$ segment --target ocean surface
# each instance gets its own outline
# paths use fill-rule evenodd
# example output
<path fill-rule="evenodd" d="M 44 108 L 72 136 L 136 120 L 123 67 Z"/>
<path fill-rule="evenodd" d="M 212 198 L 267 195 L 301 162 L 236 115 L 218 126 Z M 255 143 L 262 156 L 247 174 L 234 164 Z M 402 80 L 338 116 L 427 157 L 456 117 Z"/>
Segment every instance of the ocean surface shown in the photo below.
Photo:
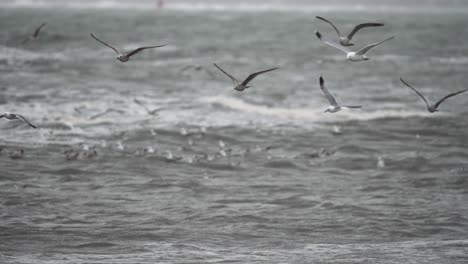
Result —
<path fill-rule="evenodd" d="M 468 13 L 463 10 L 361 10 L 347 11 L 330 9 L 241 11 L 225 9 L 157 10 L 150 8 L 27 8 L 1 7 L 0 15 L 0 111 L 22 114 L 40 129 L 33 129 L 19 121 L 0 120 L 0 263 L 337 263 L 407 264 L 468 263 L 468 94 L 462 94 L 443 103 L 438 113 L 428 114 L 421 99 L 398 80 L 402 76 L 433 102 L 452 92 L 468 88 Z M 343 53 L 320 42 L 313 34 L 315 28 L 331 39 L 336 35 L 329 25 L 315 19 L 315 14 L 330 18 L 345 32 L 358 23 L 372 21 L 387 23 L 385 27 L 363 30 L 355 35 L 355 48 L 393 36 L 392 40 L 371 51 L 371 60 L 357 63 L 346 62 Z M 116 61 L 116 53 L 89 37 L 90 32 L 123 50 L 149 45 L 169 45 L 137 54 L 127 64 Z M 244 93 L 233 90 L 230 80 L 213 66 L 214 62 L 240 79 L 252 72 L 278 66 L 278 70 L 257 77 Z M 328 105 L 319 88 L 318 79 L 321 74 L 340 103 L 363 106 L 361 110 L 324 113 Z M 41 22 L 47 22 L 38 40 L 22 43 Z"/>

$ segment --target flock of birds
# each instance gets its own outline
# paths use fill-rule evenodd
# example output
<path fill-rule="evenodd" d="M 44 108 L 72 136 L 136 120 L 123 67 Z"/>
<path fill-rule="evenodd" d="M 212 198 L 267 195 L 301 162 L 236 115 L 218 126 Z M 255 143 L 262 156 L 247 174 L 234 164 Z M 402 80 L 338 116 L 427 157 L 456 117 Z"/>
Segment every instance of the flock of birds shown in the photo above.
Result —
<path fill-rule="evenodd" d="M 334 41 L 327 38 L 317 31 L 315 31 L 315 35 L 319 40 L 328 45 L 342 51 L 346 54 L 346 61 L 357 62 L 369 60 L 368 53 L 376 47 L 394 38 L 393 36 L 378 42 L 370 44 L 357 51 L 352 51 L 349 47 L 354 45 L 351 41 L 357 32 L 365 28 L 385 26 L 381 23 L 363 23 L 356 26 L 346 35 L 341 33 L 335 25 L 330 21 L 317 15 L 316 18 L 331 25 L 338 35 L 338 41 Z M 117 60 L 124 63 L 129 61 L 131 57 L 147 49 L 161 48 L 167 45 L 157 45 L 140 47 L 128 52 L 122 52 L 113 46 L 95 36 L 92 32 L 90 36 L 99 43 L 113 50 L 118 55 Z M 340 105 L 334 96 L 326 86 L 324 78 L 320 75 L 319 80 L 319 85 L 325 97 L 330 104 L 324 112 L 335 113 L 344 109 L 360 108 L 363 106 L 352 106 Z M 252 86 L 248 85 L 253 79 L 262 74 L 276 70 L 276 67 L 252 73 L 248 77 L 241 81 L 230 74 L 214 62 L 215 67 L 224 74 L 231 79 L 234 84 L 234 89 L 240 92 Z M 428 111 L 431 113 L 437 112 L 441 103 L 450 98 L 467 91 L 467 89 L 448 94 L 434 104 L 430 104 L 421 93 L 400 77 L 400 81 L 415 92 L 425 103 Z M 19 120 L 34 128 L 38 128 L 21 114 L 16 114 L 6 112 L 0 115 L 0 119 L 4 118 L 8 120 Z M 32 35 L 23 41 L 23 44 L 38 39 L 41 31 L 47 24 L 43 23 L 35 29 Z M 140 105 L 142 102 L 136 101 Z"/>

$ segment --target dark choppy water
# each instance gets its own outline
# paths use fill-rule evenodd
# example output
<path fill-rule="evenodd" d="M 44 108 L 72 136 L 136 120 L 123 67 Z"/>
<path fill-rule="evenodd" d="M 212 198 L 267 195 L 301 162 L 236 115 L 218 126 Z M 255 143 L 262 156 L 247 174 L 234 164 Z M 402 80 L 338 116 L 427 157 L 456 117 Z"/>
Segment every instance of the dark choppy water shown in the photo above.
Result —
<path fill-rule="evenodd" d="M 330 36 L 334 33 L 328 26 L 315 20 L 315 13 L 287 12 L 212 12 L 96 10 L 4 9 L 0 9 L 0 110 L 22 113 L 41 128 L 33 131 L 20 122 L 0 120 L 0 196 L 0 263 L 419 263 L 468 263 L 468 257 L 468 96 L 460 96 L 441 106 L 442 112 L 432 115 L 426 113 L 421 101 L 397 80 L 402 76 L 433 100 L 467 87 L 468 35 L 466 12 L 434 11 L 430 13 L 320 12 L 324 16 L 332 18 L 343 28 L 362 21 L 377 20 L 389 24 L 384 29 L 363 31 L 356 40 L 357 47 L 396 34 L 396 39 L 374 50 L 370 62 L 346 63 L 339 51 L 321 44 L 312 33 L 315 28 Z M 117 63 L 112 52 L 89 38 L 89 31 L 126 49 L 149 44 L 170 44 L 167 48 L 143 52 L 126 64 Z M 242 93 L 232 91 L 229 80 L 211 67 L 214 61 L 240 77 L 249 72 L 279 65 L 279 70 L 256 79 L 252 88 Z M 318 76 L 324 75 L 330 89 L 345 103 L 365 105 L 365 110 L 324 115 L 327 104 L 318 87 Z M 41 21 L 49 22 L 41 39 L 22 47 L 17 44 Z M 23 159 L 9 159 L 9 152 L 25 149 Z M 80 153 L 76 160 L 65 160 L 66 150 L 72 150 Z M 134 100 L 144 103 L 150 110 L 161 108 L 154 117 Z M 386 166 L 377 166 L 380 158 Z"/>

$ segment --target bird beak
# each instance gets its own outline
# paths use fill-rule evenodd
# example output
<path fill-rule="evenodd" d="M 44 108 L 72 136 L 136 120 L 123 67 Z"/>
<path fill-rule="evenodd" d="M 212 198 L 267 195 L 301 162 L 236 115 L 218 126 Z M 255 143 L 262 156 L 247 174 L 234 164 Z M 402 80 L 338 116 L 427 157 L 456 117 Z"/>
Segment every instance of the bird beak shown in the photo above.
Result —
<path fill-rule="evenodd" d="M 327 108 L 324 112 L 325 113 L 329 111 Z"/>

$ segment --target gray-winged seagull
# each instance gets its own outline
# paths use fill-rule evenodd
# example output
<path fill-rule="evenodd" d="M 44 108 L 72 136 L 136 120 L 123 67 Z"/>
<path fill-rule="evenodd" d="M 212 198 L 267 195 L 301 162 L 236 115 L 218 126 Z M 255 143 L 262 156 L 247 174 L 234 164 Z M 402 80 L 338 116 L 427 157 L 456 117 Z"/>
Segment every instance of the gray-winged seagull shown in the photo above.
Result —
<path fill-rule="evenodd" d="M 339 39 L 339 43 L 343 46 L 351 46 L 355 45 L 350 42 L 353 36 L 360 30 L 367 27 L 375 27 L 384 26 L 384 24 L 380 23 L 363 23 L 356 26 L 353 29 L 348 35 L 342 35 L 335 25 L 333 23 L 326 19 L 322 17 L 318 16 L 315 17 L 331 25 L 335 30 L 338 35 Z"/>
<path fill-rule="evenodd" d="M 366 60 L 370 60 L 369 59 L 366 55 L 370 50 L 376 47 L 385 42 L 394 38 L 393 36 L 382 41 L 368 45 L 356 52 L 354 52 L 345 47 L 342 46 L 325 38 L 320 32 L 316 31 L 315 32 L 316 36 L 323 42 L 326 44 L 341 50 L 342 51 L 346 53 L 346 60 L 352 61 L 353 62 L 357 62 Z"/>
<path fill-rule="evenodd" d="M 118 55 L 117 59 L 122 62 L 127 62 L 130 58 L 132 56 L 146 49 L 157 48 L 167 46 L 165 45 L 152 46 L 140 47 L 130 52 L 126 53 L 125 54 L 120 52 L 114 47 L 110 45 L 99 39 L 91 33 L 90 32 L 91 37 L 95 39 L 95 40 L 108 47 L 115 51 Z"/>
<path fill-rule="evenodd" d="M 325 84 L 324 80 L 322 76 L 321 75 L 319 79 L 320 87 L 324 95 L 328 100 L 330 102 L 330 106 L 323 112 L 327 113 L 326 112 L 334 113 L 339 111 L 343 109 L 360 108 L 363 106 L 340 106 L 337 102 L 335 98 L 326 87 Z"/>
<path fill-rule="evenodd" d="M 33 128 L 37 128 L 37 127 L 29 122 L 26 118 L 21 115 L 17 114 L 12 114 L 7 112 L 1 115 L 0 114 L 0 119 L 3 118 L 5 118 L 9 120 L 20 120 L 26 123 L 31 127 Z"/>
<path fill-rule="evenodd" d="M 399 80 L 411 89 L 418 95 L 420 96 L 425 103 L 428 111 L 431 113 L 433 113 L 439 111 L 438 108 L 442 102 L 449 98 L 450 98 L 464 92 L 468 91 L 468 89 L 463 90 L 449 94 L 441 99 L 437 102 L 434 104 L 430 105 L 427 101 L 423 95 L 414 88 L 401 78 Z"/>
<path fill-rule="evenodd" d="M 278 69 L 277 67 L 261 71 L 250 74 L 245 80 L 241 82 L 231 75 L 229 74 L 221 68 L 215 63 L 213 65 L 226 75 L 232 80 L 235 86 L 234 89 L 238 91 L 242 91 L 252 86 L 246 85 L 251 81 L 257 76 L 264 73 Z"/>

